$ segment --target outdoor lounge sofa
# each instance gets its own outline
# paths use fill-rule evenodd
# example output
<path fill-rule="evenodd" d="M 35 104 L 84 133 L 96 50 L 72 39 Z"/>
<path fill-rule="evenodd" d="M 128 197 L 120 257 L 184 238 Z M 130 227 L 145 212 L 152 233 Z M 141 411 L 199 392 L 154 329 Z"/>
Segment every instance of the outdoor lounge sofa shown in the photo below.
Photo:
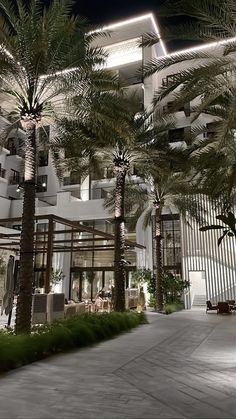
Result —
<path fill-rule="evenodd" d="M 211 301 L 209 300 L 207 301 L 206 302 L 206 307 L 207 305 L 206 309 L 206 313 L 209 311 L 216 311 L 218 310 L 218 306 L 216 305 L 212 305 Z"/>
<path fill-rule="evenodd" d="M 217 314 L 230 314 L 232 313 L 231 308 L 231 306 L 226 302 L 218 302 L 218 307 Z"/>

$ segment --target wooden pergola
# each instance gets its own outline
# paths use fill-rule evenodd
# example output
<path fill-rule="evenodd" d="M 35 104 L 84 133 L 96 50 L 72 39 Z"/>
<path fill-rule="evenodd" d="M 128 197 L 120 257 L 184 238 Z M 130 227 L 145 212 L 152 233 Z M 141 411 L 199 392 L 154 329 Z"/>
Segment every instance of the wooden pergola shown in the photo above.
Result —
<path fill-rule="evenodd" d="M 109 233 L 104 232 L 82 224 L 81 221 L 72 221 L 56 215 L 52 214 L 48 215 L 35 215 L 35 225 L 40 221 L 44 221 L 48 228 L 44 231 L 38 231 L 35 227 L 34 238 L 34 254 L 46 254 L 46 265 L 45 288 L 45 292 L 48 293 L 50 289 L 50 277 L 52 269 L 52 259 L 54 253 L 64 252 L 68 252 L 71 254 L 74 252 L 92 251 L 96 250 L 103 251 L 114 249 L 114 235 Z M 20 248 L 20 239 L 21 231 L 17 229 L 15 232 L 8 233 L 6 232 L 0 233 L 0 249 L 19 252 Z M 0 219 L 0 226 L 11 228 L 14 224 L 18 223 L 21 224 L 23 218 L 19 217 L 11 218 Z M 143 249 L 146 247 L 130 240 L 125 240 L 125 245 L 126 249 L 136 248 Z M 80 238 L 76 237 L 76 233 L 87 233 L 88 237 Z M 63 239 L 57 237 L 60 235 L 65 235 Z"/>

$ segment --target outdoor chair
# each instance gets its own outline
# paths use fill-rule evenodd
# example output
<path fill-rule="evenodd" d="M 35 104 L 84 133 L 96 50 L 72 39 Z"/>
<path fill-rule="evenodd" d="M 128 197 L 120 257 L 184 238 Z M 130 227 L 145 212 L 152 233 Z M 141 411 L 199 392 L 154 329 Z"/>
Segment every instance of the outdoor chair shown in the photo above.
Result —
<path fill-rule="evenodd" d="M 235 304 L 235 300 L 226 300 L 226 302 L 230 305 L 234 306 Z"/>
<path fill-rule="evenodd" d="M 217 314 L 232 314 L 230 305 L 226 302 L 218 302 L 218 307 Z"/>
<path fill-rule="evenodd" d="M 101 297 L 97 297 L 95 300 L 95 312 L 103 311 L 103 299 Z"/>
<path fill-rule="evenodd" d="M 103 311 L 104 311 L 108 312 L 109 310 L 109 301 L 105 299 L 103 301 Z"/>
<path fill-rule="evenodd" d="M 208 311 L 212 311 L 216 310 L 214 311 L 218 310 L 218 306 L 216 305 L 212 305 L 211 301 L 209 300 L 207 301 L 206 302 L 206 307 L 207 305 L 206 310 L 206 314 Z"/>

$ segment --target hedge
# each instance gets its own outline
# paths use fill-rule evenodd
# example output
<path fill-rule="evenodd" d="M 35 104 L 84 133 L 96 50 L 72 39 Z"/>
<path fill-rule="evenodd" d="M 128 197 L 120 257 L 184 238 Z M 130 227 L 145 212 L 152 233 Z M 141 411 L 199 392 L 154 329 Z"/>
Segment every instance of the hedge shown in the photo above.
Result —
<path fill-rule="evenodd" d="M 0 332 L 0 372 L 4 372 L 33 362 L 44 358 L 54 354 L 59 353 L 93 344 L 103 340 L 111 338 L 120 333 L 131 329 L 146 322 L 144 313 L 126 312 L 122 313 L 112 312 L 113 313 L 89 314 L 78 315 L 70 318 L 55 322 L 50 325 L 34 328 L 31 335 L 15 335 L 11 333 L 3 331 Z"/>

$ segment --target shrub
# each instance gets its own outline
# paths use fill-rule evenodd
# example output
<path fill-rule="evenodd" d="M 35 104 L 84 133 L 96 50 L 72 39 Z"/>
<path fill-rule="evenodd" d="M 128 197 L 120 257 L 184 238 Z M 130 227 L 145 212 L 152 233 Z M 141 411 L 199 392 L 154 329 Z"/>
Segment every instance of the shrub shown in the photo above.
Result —
<path fill-rule="evenodd" d="M 164 307 L 164 311 L 166 314 L 170 314 L 174 312 L 182 310 L 184 308 L 184 304 L 182 303 L 172 303 L 170 304 L 166 304 Z"/>
<path fill-rule="evenodd" d="M 181 303 L 182 297 L 184 290 L 190 286 L 190 282 L 182 279 L 168 271 L 164 271 L 162 275 L 163 279 L 163 289 L 162 287 L 164 301 L 166 305 L 179 304 Z M 148 280 L 148 291 L 150 294 L 150 298 L 149 307 L 156 307 L 156 282 L 155 275 L 151 275 Z"/>
<path fill-rule="evenodd" d="M 56 353 L 64 352 L 71 349 L 83 347 L 112 337 L 124 331 L 128 330 L 146 322 L 144 313 L 127 312 L 121 313 L 111 312 L 113 313 L 89 314 L 79 315 L 39 327 L 34 327 L 31 335 L 15 335 L 11 332 L 0 332 L 0 372 L 4 372 L 41 359 Z"/>

